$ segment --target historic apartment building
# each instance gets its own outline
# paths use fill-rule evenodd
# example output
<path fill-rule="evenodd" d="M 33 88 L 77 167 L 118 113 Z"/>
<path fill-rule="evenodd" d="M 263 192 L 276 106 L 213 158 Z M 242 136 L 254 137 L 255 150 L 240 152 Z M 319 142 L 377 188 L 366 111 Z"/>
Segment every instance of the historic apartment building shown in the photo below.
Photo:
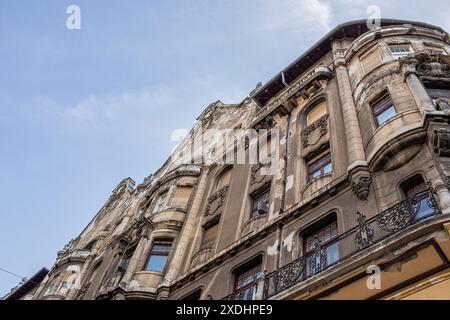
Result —
<path fill-rule="evenodd" d="M 113 191 L 109 199 L 84 230 L 59 253 L 54 265 L 31 298 L 36 299 L 414 299 L 450 299 L 450 43 L 448 34 L 441 28 L 423 23 L 382 19 L 381 28 L 369 29 L 365 20 L 340 24 L 291 64 L 264 85 L 259 85 L 241 103 L 229 105 L 217 101 L 206 108 L 189 134 L 161 168 L 138 185 L 130 178 L 124 179 Z M 243 143 L 221 152 L 211 147 L 208 162 L 192 147 L 196 141 L 206 141 L 209 148 L 215 140 L 208 129 L 243 131 Z M 243 146 L 245 151 L 269 149 L 267 160 L 254 163 L 234 163 L 214 161 Z M 246 135 L 251 129 L 270 132 L 276 129 L 277 135 L 258 136 L 256 150 L 254 140 Z M 368 279 L 379 267 L 380 283 Z"/>

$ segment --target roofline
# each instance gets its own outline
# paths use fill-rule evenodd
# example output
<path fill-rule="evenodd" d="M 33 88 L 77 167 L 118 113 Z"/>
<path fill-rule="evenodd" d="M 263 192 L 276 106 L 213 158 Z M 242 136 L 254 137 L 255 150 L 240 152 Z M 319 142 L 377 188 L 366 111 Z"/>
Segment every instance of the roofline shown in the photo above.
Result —
<path fill-rule="evenodd" d="M 314 44 L 305 52 L 281 71 L 278 73 L 268 81 L 260 88 L 251 95 L 251 97 L 256 99 L 259 104 L 257 96 L 265 90 L 272 84 L 282 77 L 282 74 L 285 73 L 304 59 L 309 56 L 312 52 L 325 44 L 331 44 L 332 41 L 341 38 L 339 36 L 339 32 L 352 26 L 362 25 L 367 25 L 367 19 L 361 19 L 357 20 L 354 20 L 340 24 L 335 27 L 319 40 Z M 435 30 L 439 32 L 447 34 L 445 30 L 440 27 L 426 23 L 417 21 L 410 21 L 398 19 L 381 19 L 381 26 L 398 25 L 412 25 L 426 28 Z"/>

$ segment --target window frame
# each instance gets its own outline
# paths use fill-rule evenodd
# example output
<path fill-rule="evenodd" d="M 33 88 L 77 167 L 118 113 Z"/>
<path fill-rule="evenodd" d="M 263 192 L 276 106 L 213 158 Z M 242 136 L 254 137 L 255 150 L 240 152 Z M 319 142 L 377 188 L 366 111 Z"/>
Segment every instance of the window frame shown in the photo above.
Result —
<path fill-rule="evenodd" d="M 266 215 L 269 213 L 270 203 L 270 190 L 271 192 L 270 185 L 265 187 L 264 187 L 259 191 L 251 195 L 251 206 L 250 219 L 253 219 L 261 216 Z M 256 204 L 258 200 L 266 201 L 267 201 L 267 209 L 265 213 L 261 213 L 257 212 L 260 210 L 254 205 Z M 268 198 L 264 200 L 263 197 L 267 197 Z"/>
<path fill-rule="evenodd" d="M 254 258 L 233 270 L 232 294 L 236 293 L 251 289 L 253 286 L 257 285 L 257 280 L 263 271 L 263 255 L 259 255 Z M 241 277 L 248 273 L 243 280 L 244 284 L 239 284 L 241 281 Z M 253 293 L 252 301 L 256 292 L 257 288 Z M 255 270 L 259 270 L 259 271 L 251 273 L 250 272 Z M 252 280 L 247 283 L 244 282 L 251 279 Z"/>
<path fill-rule="evenodd" d="M 377 127 L 381 127 L 398 114 L 394 104 L 391 96 L 387 90 L 385 91 L 384 91 L 369 103 L 370 106 L 375 120 L 375 123 Z M 380 123 L 379 118 L 381 115 L 391 108 L 394 110 L 395 114 L 384 121 L 384 122 Z M 384 103 L 379 110 L 376 110 L 379 104 L 381 104 Z"/>
<path fill-rule="evenodd" d="M 314 251 L 314 247 L 308 250 L 308 239 L 312 239 L 314 242 L 314 237 L 325 229 L 334 225 L 335 226 L 334 230 L 336 231 L 335 235 L 334 235 L 323 242 L 321 242 L 321 246 L 323 247 L 335 241 L 339 237 L 339 233 L 337 220 L 335 216 L 330 216 L 320 221 L 315 225 L 313 225 L 309 231 L 304 232 L 302 237 L 303 239 L 302 248 L 303 256 L 307 256 Z"/>
<path fill-rule="evenodd" d="M 152 244 L 152 246 L 148 255 L 145 266 L 144 267 L 144 271 L 151 271 L 155 272 L 164 273 L 170 256 L 173 244 L 173 240 L 168 239 L 166 240 L 155 240 Z M 163 256 L 166 257 L 162 270 L 149 269 L 148 267 L 151 257 L 155 257 L 155 256 L 159 257 Z M 157 245 L 164 245 L 169 246 L 169 248 L 167 252 L 157 252 L 159 251 L 154 252 L 154 247 Z"/>
<path fill-rule="evenodd" d="M 308 181 L 311 181 L 327 174 L 331 174 L 333 171 L 333 163 L 331 154 L 331 150 L 332 149 L 328 148 L 325 150 L 316 157 L 308 161 L 307 162 Z M 325 167 L 329 165 L 331 165 L 331 171 L 329 172 L 325 172 Z M 318 176 L 314 176 L 314 174 L 319 171 L 320 171 L 320 175 Z"/>
<path fill-rule="evenodd" d="M 412 48 L 411 44 L 390 44 L 388 45 L 391 56 L 397 59 L 398 60 L 412 53 L 414 53 L 414 49 Z M 409 50 L 406 52 L 394 52 L 391 50 L 395 48 L 406 48 Z"/>

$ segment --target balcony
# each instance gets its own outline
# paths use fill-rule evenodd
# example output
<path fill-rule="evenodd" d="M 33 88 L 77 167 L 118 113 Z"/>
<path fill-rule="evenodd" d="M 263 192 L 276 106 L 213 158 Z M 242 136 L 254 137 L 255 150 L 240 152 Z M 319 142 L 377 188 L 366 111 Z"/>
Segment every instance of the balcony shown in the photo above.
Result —
<path fill-rule="evenodd" d="M 365 216 L 358 212 L 358 225 L 352 229 L 339 236 L 325 245 L 321 245 L 320 241 L 316 239 L 314 245 L 314 250 L 308 254 L 297 259 L 266 276 L 264 286 L 263 295 L 263 299 L 268 299 L 321 272 L 345 260 L 355 254 L 381 241 L 411 225 L 440 213 L 431 189 L 428 189 L 417 194 L 413 197 L 403 201 L 367 220 Z"/>
<path fill-rule="evenodd" d="M 234 291 L 233 293 L 221 299 L 222 300 L 239 300 L 243 301 L 248 300 L 257 300 L 256 295 L 258 287 L 258 283 L 256 280 L 251 283 L 247 285 L 246 286 Z"/>

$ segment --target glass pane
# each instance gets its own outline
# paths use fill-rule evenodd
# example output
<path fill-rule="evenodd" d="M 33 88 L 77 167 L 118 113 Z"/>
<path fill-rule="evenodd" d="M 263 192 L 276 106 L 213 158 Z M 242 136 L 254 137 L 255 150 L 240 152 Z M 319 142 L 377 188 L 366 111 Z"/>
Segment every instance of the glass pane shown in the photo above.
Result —
<path fill-rule="evenodd" d="M 383 112 L 377 116 L 377 120 L 379 125 L 381 125 L 396 115 L 396 112 L 394 107 L 392 105 L 391 107 L 387 109 Z"/>
<path fill-rule="evenodd" d="M 434 209 L 431 207 L 430 206 L 427 200 L 428 200 L 428 196 L 427 198 L 423 198 L 419 203 L 420 203 L 420 206 L 418 211 L 416 215 L 416 220 L 419 220 L 426 217 L 431 215 L 434 213 Z"/>
<path fill-rule="evenodd" d="M 150 271 L 157 271 L 161 272 L 163 271 L 167 260 L 167 256 L 155 256 L 151 255 L 149 259 L 145 270 Z"/>
<path fill-rule="evenodd" d="M 339 259 L 339 242 L 337 242 L 329 246 L 325 249 L 326 251 L 327 261 L 327 265 L 330 265 L 338 261 Z"/>
<path fill-rule="evenodd" d="M 330 163 L 325 166 L 324 167 L 324 172 L 325 174 L 333 172 L 332 171 L 332 164 Z"/>

